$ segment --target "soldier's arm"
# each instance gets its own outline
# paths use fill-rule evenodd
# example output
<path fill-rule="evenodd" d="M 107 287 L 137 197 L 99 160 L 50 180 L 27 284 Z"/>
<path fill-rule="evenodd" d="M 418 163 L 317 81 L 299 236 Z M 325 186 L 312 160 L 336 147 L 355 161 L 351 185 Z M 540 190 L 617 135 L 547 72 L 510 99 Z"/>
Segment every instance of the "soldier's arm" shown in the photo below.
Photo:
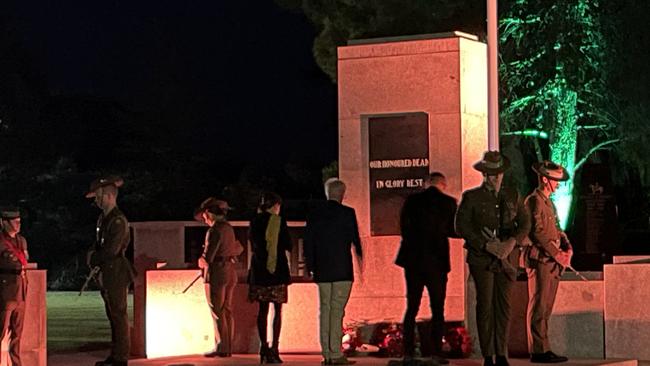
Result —
<path fill-rule="evenodd" d="M 104 241 L 102 247 L 93 253 L 93 259 L 91 262 L 96 265 L 104 263 L 119 256 L 124 249 L 123 246 L 129 234 L 127 221 L 122 217 L 115 217 L 107 226 L 107 231 L 103 237 Z"/>
<path fill-rule="evenodd" d="M 205 254 L 205 259 L 208 264 L 212 264 L 216 255 L 218 249 L 221 243 L 221 235 L 219 231 L 215 228 L 210 228 L 207 236 L 207 250 Z"/>
<path fill-rule="evenodd" d="M 544 226 L 545 219 L 544 206 L 536 196 L 532 196 L 527 201 L 528 210 L 530 214 L 530 218 L 532 223 L 532 229 L 530 232 L 530 238 L 532 242 L 542 248 L 550 256 L 554 257 L 559 253 L 559 249 L 552 242 L 558 238 L 550 238 L 549 231 Z"/>
<path fill-rule="evenodd" d="M 479 252 L 487 241 L 482 235 L 480 231 L 481 227 L 476 227 L 472 221 L 473 211 L 474 211 L 473 204 L 466 194 L 463 194 L 460 205 L 456 214 L 455 221 L 455 225 L 456 231 L 460 236 L 466 240 L 468 246 Z"/>
<path fill-rule="evenodd" d="M 520 196 L 517 193 L 517 212 L 516 221 L 517 225 L 513 235 L 517 243 L 522 243 L 529 234 L 531 227 L 531 220 L 530 215 L 528 210 L 524 204 Z"/>

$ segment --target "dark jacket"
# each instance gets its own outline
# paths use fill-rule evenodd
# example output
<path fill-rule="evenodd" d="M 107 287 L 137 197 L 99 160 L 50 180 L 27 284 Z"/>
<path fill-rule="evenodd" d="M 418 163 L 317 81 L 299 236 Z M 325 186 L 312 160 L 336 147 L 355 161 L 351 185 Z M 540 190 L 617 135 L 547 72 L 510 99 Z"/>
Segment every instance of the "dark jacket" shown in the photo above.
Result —
<path fill-rule="evenodd" d="M 328 200 L 325 205 L 315 210 L 308 216 L 303 245 L 306 262 L 307 270 L 314 273 L 314 282 L 320 282 L 354 281 L 351 247 L 353 244 L 358 257 L 362 258 L 362 250 L 356 217 L 355 210 L 334 200 Z"/>
<path fill-rule="evenodd" d="M 400 217 L 400 222 L 402 241 L 395 263 L 400 267 L 423 271 L 436 267 L 446 272 L 450 272 L 449 245 L 448 237 L 458 237 L 454 229 L 454 219 L 457 207 L 455 199 L 434 187 L 430 187 L 424 191 L 410 195 L 403 205 Z"/>
<path fill-rule="evenodd" d="M 27 280 L 24 274 L 24 268 L 19 260 L 8 247 L 8 242 L 27 256 L 27 243 L 24 237 L 17 233 L 15 240 L 3 231 L 0 231 L 0 304 L 16 301 L 24 301 L 27 287 Z"/>
<path fill-rule="evenodd" d="M 484 266 L 485 269 L 496 271 L 507 269 L 503 265 L 509 265 L 510 269 L 515 269 L 519 263 L 518 249 L 513 250 L 508 258 L 502 263 L 485 249 L 486 239 L 480 231 L 485 227 L 496 234 L 500 240 L 505 240 L 512 236 L 518 243 L 522 243 L 529 233 L 530 227 L 530 218 L 521 198 L 517 191 L 503 187 L 497 196 L 484 185 L 464 192 L 456 216 L 456 230 L 465 240 L 465 247 L 468 251 L 467 258 L 467 263 L 471 265 Z"/>
<path fill-rule="evenodd" d="M 277 247 L 277 260 L 275 273 L 271 273 L 267 270 L 266 266 L 268 255 L 266 247 L 266 230 L 271 214 L 267 212 L 263 212 L 256 215 L 250 223 L 250 239 L 252 250 L 251 266 L 249 273 L 248 283 L 253 285 L 270 286 L 290 283 L 290 272 L 286 252 L 292 251 L 292 243 L 289 235 L 286 221 L 282 217 Z"/>
<path fill-rule="evenodd" d="M 204 279 L 206 283 L 212 278 L 218 278 L 218 276 L 212 276 L 213 272 L 217 271 L 221 268 L 220 264 L 224 261 L 242 254 L 243 248 L 239 241 L 236 239 L 233 227 L 226 221 L 217 221 L 207 230 L 202 255 L 208 264 L 208 270 L 205 274 Z"/>
<path fill-rule="evenodd" d="M 133 281 L 134 277 L 133 269 L 125 254 L 130 241 L 130 234 L 127 220 L 125 216 L 118 207 L 114 207 L 107 215 L 101 214 L 97 220 L 96 242 L 93 248 L 91 248 L 90 262 L 91 266 L 99 266 L 101 270 L 103 287 L 111 287 L 127 284 Z"/>

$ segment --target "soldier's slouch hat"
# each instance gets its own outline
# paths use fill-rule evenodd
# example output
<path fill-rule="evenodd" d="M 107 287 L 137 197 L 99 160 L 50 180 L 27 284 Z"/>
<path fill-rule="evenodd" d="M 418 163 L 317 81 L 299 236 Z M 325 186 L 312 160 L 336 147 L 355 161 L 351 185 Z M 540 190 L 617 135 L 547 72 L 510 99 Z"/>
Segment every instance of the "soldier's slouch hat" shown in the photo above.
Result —
<path fill-rule="evenodd" d="M 497 151 L 488 151 L 485 152 L 482 160 L 474 164 L 474 169 L 486 174 L 490 175 L 502 173 L 507 170 L 510 166 L 510 162 L 508 158 L 504 155 Z"/>
<path fill-rule="evenodd" d="M 566 169 L 562 165 L 547 160 L 543 160 L 545 161 L 534 163 L 532 166 L 533 171 L 535 171 L 539 176 L 543 176 L 549 179 L 557 181 L 565 181 L 569 179 L 569 175 Z"/>
<path fill-rule="evenodd" d="M 7 220 L 12 220 L 21 217 L 21 213 L 19 208 L 14 206 L 2 206 L 4 207 L 0 207 L 0 218 Z"/>
<path fill-rule="evenodd" d="M 226 215 L 227 211 L 232 210 L 226 201 L 217 199 L 214 197 L 209 197 L 202 202 L 194 211 L 194 218 L 198 221 L 202 221 L 202 212 L 210 212 L 218 216 Z"/>
<path fill-rule="evenodd" d="M 123 185 L 124 181 L 121 177 L 117 176 L 108 176 L 104 177 L 98 178 L 91 182 L 89 189 L 85 194 L 85 198 L 92 198 L 96 196 L 96 192 L 99 188 L 111 185 L 116 186 L 114 187 L 119 188 Z"/>

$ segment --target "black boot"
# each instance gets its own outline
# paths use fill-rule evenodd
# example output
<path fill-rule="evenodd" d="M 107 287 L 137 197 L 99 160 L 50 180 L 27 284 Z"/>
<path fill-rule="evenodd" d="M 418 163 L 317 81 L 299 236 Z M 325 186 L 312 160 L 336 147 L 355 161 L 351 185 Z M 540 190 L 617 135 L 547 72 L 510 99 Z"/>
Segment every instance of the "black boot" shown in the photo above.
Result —
<path fill-rule="evenodd" d="M 490 357 L 484 357 L 484 361 L 483 366 L 495 366 L 494 361 L 492 356 L 488 356 Z"/>
<path fill-rule="evenodd" d="M 268 362 L 271 363 L 277 363 L 275 364 L 283 363 L 283 362 L 279 355 L 279 351 L 277 347 L 275 347 L 270 349 L 272 360 L 273 358 L 273 362 Z"/>
<path fill-rule="evenodd" d="M 260 364 L 269 363 L 273 363 L 271 362 L 270 361 L 270 349 L 266 343 L 261 344 L 260 353 Z"/>
<path fill-rule="evenodd" d="M 495 366 L 510 366 L 506 356 L 498 355 L 495 358 Z"/>

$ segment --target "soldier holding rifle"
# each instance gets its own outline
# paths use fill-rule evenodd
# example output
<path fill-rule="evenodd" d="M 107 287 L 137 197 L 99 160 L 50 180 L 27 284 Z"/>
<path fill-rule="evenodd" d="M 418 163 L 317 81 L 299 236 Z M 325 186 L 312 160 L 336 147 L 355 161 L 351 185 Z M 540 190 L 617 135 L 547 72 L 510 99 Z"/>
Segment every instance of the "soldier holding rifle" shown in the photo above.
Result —
<path fill-rule="evenodd" d="M 526 199 L 526 205 L 530 213 L 532 223 L 530 237 L 533 245 L 529 247 L 527 256 L 528 292 L 529 300 L 527 310 L 528 345 L 532 363 L 555 363 L 568 361 L 567 357 L 557 355 L 551 351 L 548 336 L 548 323 L 552 310 L 559 283 L 560 276 L 564 268 L 570 267 L 571 258 L 573 254 L 572 247 L 566 235 L 559 226 L 555 207 L 550 197 L 560 182 L 569 179 L 567 171 L 561 166 L 549 161 L 533 164 L 533 170 L 538 174 L 538 187 Z"/>
<path fill-rule="evenodd" d="M 13 366 L 21 366 L 20 348 L 25 312 L 25 304 L 27 289 L 27 279 L 25 271 L 28 259 L 27 243 L 24 237 L 20 235 L 21 223 L 20 211 L 16 208 L 7 207 L 0 209 L 1 226 L 0 238 L 0 341 L 9 335 L 9 357 Z"/>
<path fill-rule="evenodd" d="M 467 260 L 476 288 L 477 300 L 476 313 L 480 347 L 484 358 L 484 366 L 508 366 L 507 354 L 508 332 L 510 317 L 510 294 L 513 283 L 516 278 L 516 269 L 519 259 L 519 250 L 513 250 L 517 244 L 524 240 L 530 229 L 530 218 L 517 191 L 502 187 L 503 174 L 510 166 L 509 160 L 497 151 L 489 151 L 484 154 L 483 159 L 474 165 L 475 169 L 482 173 L 484 181 L 481 186 L 464 192 L 456 217 L 456 232 L 465 239 L 465 247 L 468 251 Z"/>
<path fill-rule="evenodd" d="M 93 198 L 97 207 L 102 210 L 97 222 L 96 233 L 96 242 L 90 249 L 87 256 L 89 268 L 99 267 L 97 282 L 100 287 L 111 329 L 111 352 L 107 359 L 97 362 L 95 366 L 123 366 L 127 365 L 129 353 L 129 325 L 127 311 L 127 298 L 128 288 L 134 277 L 133 270 L 125 255 L 130 239 L 128 224 L 126 217 L 117 206 L 118 188 L 123 185 L 123 181 L 120 177 L 110 176 L 94 180 L 86 194 L 86 198 Z"/>
<path fill-rule="evenodd" d="M 203 201 L 194 213 L 194 218 L 205 223 L 209 226 L 205 239 L 202 256 L 198 260 L 198 266 L 202 271 L 205 283 L 205 292 L 214 322 L 215 330 L 215 349 L 205 354 L 206 357 L 232 357 L 232 341 L 234 337 L 234 319 L 232 306 L 234 289 L 237 283 L 237 275 L 235 267 L 239 255 L 243 250 L 242 245 L 236 240 L 233 228 L 226 220 L 226 214 L 230 208 L 227 202 L 211 197 Z M 217 346 L 216 334 L 219 334 L 220 341 Z"/>

